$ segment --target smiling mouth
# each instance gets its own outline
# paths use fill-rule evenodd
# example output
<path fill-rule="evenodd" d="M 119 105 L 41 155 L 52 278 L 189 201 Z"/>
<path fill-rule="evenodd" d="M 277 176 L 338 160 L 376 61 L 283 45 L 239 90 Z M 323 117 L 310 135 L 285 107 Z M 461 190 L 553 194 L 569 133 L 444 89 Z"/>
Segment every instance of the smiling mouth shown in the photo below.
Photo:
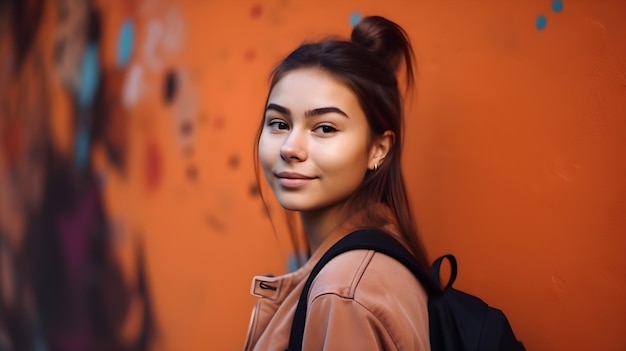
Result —
<path fill-rule="evenodd" d="M 278 180 L 281 185 L 282 186 L 286 188 L 298 188 L 303 186 L 307 184 L 313 180 L 313 178 L 280 178 L 279 176 Z"/>
<path fill-rule="evenodd" d="M 306 176 L 301 174 L 288 172 L 279 172 L 276 176 L 280 185 L 285 188 L 298 188 L 304 186 L 316 178 Z"/>

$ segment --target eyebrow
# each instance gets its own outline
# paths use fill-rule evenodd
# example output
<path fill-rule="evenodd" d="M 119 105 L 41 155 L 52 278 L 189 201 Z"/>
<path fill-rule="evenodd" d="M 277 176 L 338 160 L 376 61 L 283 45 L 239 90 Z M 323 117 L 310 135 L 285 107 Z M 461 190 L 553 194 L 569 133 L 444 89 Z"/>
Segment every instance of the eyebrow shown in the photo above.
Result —
<path fill-rule="evenodd" d="M 345 112 L 340 109 L 336 107 L 322 107 L 314 109 L 305 111 L 305 117 L 311 117 L 318 116 L 330 113 L 337 113 L 344 116 L 350 118 Z M 272 110 L 285 115 L 291 116 L 291 111 L 287 108 L 277 104 L 271 103 L 267 106 L 266 111 Z"/>

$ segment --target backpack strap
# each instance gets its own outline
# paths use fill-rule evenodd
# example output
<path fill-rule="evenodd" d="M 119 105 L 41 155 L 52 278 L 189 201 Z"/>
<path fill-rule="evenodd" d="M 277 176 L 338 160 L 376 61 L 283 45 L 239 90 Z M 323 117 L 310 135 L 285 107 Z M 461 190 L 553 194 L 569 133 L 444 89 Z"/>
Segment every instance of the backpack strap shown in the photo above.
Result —
<path fill-rule="evenodd" d="M 335 257 L 342 253 L 353 250 L 374 250 L 391 257 L 403 264 L 406 268 L 410 270 L 423 286 L 429 296 L 439 296 L 443 294 L 440 288 L 438 275 L 436 281 L 429 275 L 425 268 L 421 266 L 409 251 L 401 244 L 389 234 L 378 230 L 358 230 L 341 239 L 326 252 L 315 266 L 306 281 L 302 292 L 300 296 L 293 321 L 290 335 L 289 344 L 287 351 L 300 351 L 302 347 L 306 318 L 309 292 L 312 282 L 325 265 Z M 454 276 L 456 276 L 456 265 L 454 265 Z M 439 272 L 439 267 L 441 263 L 440 261 L 436 272 Z M 451 285 L 454 279 L 447 284 Z"/>
<path fill-rule="evenodd" d="M 447 254 L 442 256 L 435 260 L 432 266 L 430 271 L 431 277 L 437 286 L 442 286 L 440 279 L 440 270 L 442 262 L 446 259 L 449 261 L 450 265 L 451 273 L 450 277 L 448 281 L 443 289 L 444 291 L 451 288 L 456 279 L 457 275 L 457 262 L 455 257 L 451 254 Z"/>

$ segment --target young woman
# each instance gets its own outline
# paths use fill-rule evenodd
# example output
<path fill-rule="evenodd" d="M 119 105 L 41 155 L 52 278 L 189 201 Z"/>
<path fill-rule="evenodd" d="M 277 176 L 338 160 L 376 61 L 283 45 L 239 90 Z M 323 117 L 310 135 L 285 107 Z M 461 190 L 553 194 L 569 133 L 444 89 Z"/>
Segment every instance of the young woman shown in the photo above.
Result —
<path fill-rule="evenodd" d="M 295 272 L 279 277 L 258 276 L 253 279 L 252 294 L 259 297 L 253 313 L 245 350 L 286 350 L 295 308 L 307 277 L 322 255 L 335 243 L 356 229 L 375 228 L 384 231 L 404 244 L 426 268 L 427 262 L 410 209 L 401 169 L 401 150 L 403 134 L 403 99 L 396 75 L 404 63 L 408 91 L 413 85 L 413 53 L 405 30 L 383 17 L 366 17 L 354 28 L 350 40 L 329 39 L 299 47 L 285 58 L 273 72 L 263 120 L 259 130 L 257 159 L 274 194 L 283 208 L 298 213 L 311 255 L 305 265 Z M 427 296 L 420 284 L 404 266 L 390 257 L 369 250 L 355 250 L 340 255 L 327 264 L 315 279 L 308 296 L 308 309 L 302 350 L 429 350 Z"/>

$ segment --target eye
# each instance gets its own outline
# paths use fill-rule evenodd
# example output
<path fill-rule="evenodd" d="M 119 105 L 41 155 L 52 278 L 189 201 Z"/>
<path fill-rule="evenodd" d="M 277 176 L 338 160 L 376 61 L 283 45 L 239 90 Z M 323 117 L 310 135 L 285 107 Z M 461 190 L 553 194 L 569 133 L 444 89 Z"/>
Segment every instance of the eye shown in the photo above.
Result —
<path fill-rule="evenodd" d="M 315 129 L 314 131 L 321 134 L 330 134 L 338 131 L 338 129 L 337 129 L 331 125 L 321 125 L 316 128 Z"/>
<path fill-rule="evenodd" d="M 285 122 L 281 120 L 275 120 L 270 120 L 267 124 L 268 128 L 269 126 L 271 130 L 287 130 L 289 129 L 289 125 Z"/>

